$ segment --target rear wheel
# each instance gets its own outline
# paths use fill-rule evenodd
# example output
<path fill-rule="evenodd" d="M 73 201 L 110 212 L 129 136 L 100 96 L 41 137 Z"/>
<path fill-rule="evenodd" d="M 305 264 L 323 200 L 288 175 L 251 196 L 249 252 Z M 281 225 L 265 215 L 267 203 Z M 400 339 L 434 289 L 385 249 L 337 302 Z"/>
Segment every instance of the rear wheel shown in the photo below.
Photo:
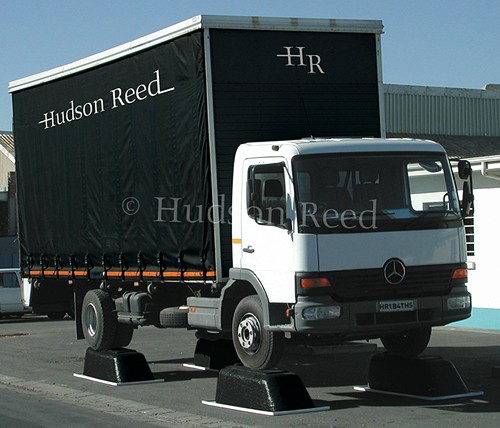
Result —
<path fill-rule="evenodd" d="M 272 332 L 264 329 L 264 325 L 262 305 L 258 296 L 252 295 L 244 298 L 238 305 L 234 313 L 232 327 L 232 333 L 234 346 L 237 354 L 242 363 L 247 367 L 258 369 L 266 369 L 274 367 L 280 360 L 283 352 L 284 344 L 284 335 L 280 332 Z"/>
<path fill-rule="evenodd" d="M 95 350 L 100 351 L 127 346 L 131 341 L 133 333 L 133 326 L 125 324 L 118 323 L 113 300 L 108 292 L 98 289 L 94 289 L 87 292 L 84 298 L 82 306 L 82 324 L 84 336 L 90 346 Z"/>
<path fill-rule="evenodd" d="M 393 334 L 382 336 L 381 339 L 383 345 L 390 354 L 402 357 L 411 358 L 415 357 L 425 350 L 429 342 L 431 335 L 431 327 L 426 327 L 424 328 L 413 329 L 397 334 Z"/>

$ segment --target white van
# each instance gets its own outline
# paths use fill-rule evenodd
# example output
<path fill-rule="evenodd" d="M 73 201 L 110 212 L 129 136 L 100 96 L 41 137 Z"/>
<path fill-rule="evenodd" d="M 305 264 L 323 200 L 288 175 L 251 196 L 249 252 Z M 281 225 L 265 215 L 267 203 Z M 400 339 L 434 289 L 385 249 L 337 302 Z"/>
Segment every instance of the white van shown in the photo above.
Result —
<path fill-rule="evenodd" d="M 31 313 L 31 308 L 24 307 L 22 302 L 20 285 L 21 277 L 19 268 L 4 268 L 0 270 L 0 317 L 6 315 L 10 315 L 27 313 Z"/>

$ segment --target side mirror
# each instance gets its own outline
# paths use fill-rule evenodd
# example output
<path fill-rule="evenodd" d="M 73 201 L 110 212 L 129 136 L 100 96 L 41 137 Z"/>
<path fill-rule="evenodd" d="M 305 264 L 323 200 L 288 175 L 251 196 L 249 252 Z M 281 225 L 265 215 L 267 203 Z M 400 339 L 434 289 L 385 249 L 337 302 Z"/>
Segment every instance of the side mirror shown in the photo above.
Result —
<path fill-rule="evenodd" d="M 472 172 L 472 170 L 470 162 L 466 160 L 460 160 L 458 163 L 458 172 L 459 176 L 461 179 L 466 180 L 471 176 Z"/>
<path fill-rule="evenodd" d="M 473 208 L 474 196 L 469 186 L 469 184 L 467 181 L 463 183 L 463 192 L 461 206 L 461 213 L 463 218 L 467 217 L 473 214 Z"/>

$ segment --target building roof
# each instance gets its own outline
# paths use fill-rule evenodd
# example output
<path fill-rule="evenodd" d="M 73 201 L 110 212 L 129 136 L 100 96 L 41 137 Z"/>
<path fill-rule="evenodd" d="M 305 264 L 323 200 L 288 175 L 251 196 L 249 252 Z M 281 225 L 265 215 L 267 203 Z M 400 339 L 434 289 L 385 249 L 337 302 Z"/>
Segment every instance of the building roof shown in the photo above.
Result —
<path fill-rule="evenodd" d="M 0 131 L 0 153 L 3 153 L 11 162 L 15 163 L 15 150 L 13 134 L 12 132 L 4 131 Z"/>
<path fill-rule="evenodd" d="M 395 133 L 431 135 L 469 136 L 500 137 L 500 90 L 490 89 L 475 89 L 455 88 L 384 84 L 384 99 L 386 119 L 386 129 L 388 133 Z"/>
<path fill-rule="evenodd" d="M 464 158 L 468 159 L 477 157 L 496 156 L 500 155 L 500 137 L 476 136 L 437 135 L 433 134 L 420 134 L 400 133 L 388 132 L 386 137 L 410 138 L 431 140 L 440 144 L 446 149 L 448 156 L 458 158 Z"/>

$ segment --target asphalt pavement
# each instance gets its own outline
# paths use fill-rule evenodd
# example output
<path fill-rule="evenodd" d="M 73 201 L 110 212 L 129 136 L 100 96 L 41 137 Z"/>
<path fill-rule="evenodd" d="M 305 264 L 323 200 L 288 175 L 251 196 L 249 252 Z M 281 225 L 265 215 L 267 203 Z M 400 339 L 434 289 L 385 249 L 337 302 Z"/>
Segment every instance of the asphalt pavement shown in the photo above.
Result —
<path fill-rule="evenodd" d="M 377 341 L 370 344 L 358 342 L 353 345 L 311 351 L 307 349 L 289 347 L 279 366 L 300 376 L 316 406 L 327 407 L 326 411 L 280 416 L 265 416 L 206 406 L 202 401 L 215 399 L 217 387 L 217 373 L 190 369 L 183 364 L 192 363 L 196 340 L 194 332 L 174 329 L 139 328 L 129 347 L 143 353 L 155 378 L 164 381 L 159 383 L 114 387 L 74 377 L 74 373 L 82 373 L 87 343 L 75 339 L 74 320 L 50 321 L 44 317 L 25 316 L 21 319 L 0 319 L 0 427 L 146 427 L 150 426 L 183 427 L 313 427 L 496 427 L 500 420 L 500 377 L 497 369 L 500 365 L 500 331 L 468 330 L 443 327 L 434 329 L 430 345 L 423 355 L 440 356 L 452 362 L 471 391 L 483 391 L 482 396 L 430 401 L 358 391 L 353 387 L 367 384 L 369 363 L 374 354 L 384 351 Z"/>

